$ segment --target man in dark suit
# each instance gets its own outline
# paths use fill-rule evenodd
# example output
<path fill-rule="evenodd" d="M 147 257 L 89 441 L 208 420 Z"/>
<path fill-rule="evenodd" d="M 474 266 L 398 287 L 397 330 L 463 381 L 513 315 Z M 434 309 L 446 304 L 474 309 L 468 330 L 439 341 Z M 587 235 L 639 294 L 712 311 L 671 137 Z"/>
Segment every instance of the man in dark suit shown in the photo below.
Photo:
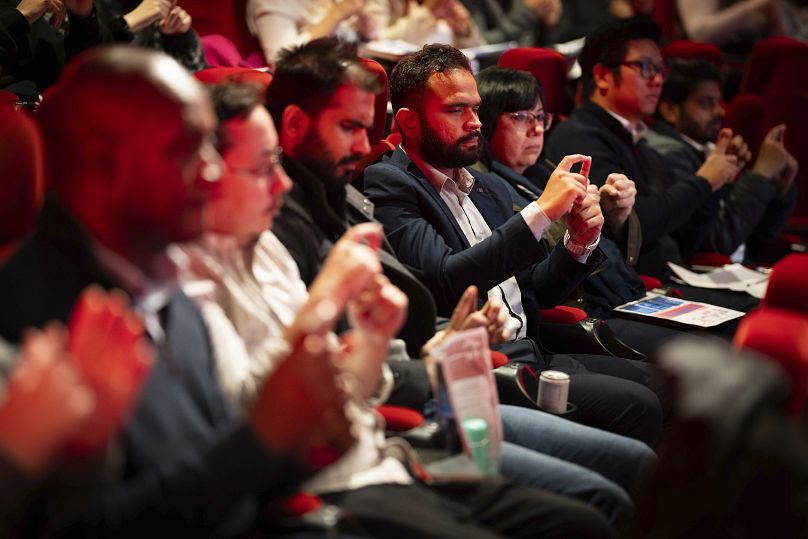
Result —
<path fill-rule="evenodd" d="M 85 476 L 47 509 L 47 526 L 57 533 L 80 536 L 99 533 L 125 536 L 233 534 L 253 528 L 259 496 L 270 500 L 291 492 L 309 473 L 308 452 L 316 434 L 340 450 L 353 443 L 340 405 L 345 401 L 327 357 L 297 348 L 293 361 L 284 361 L 278 374 L 267 380 L 256 405 L 245 421 L 237 419 L 226 403 L 215 378 L 205 326 L 194 304 L 177 289 L 167 254 L 168 243 L 192 239 L 202 232 L 207 199 L 221 172 L 221 160 L 212 143 L 216 121 L 207 95 L 181 66 L 167 56 L 124 47 L 95 50 L 71 65 L 40 111 L 49 180 L 57 195 L 44 206 L 36 232 L 0 270 L 4 301 L 0 314 L 0 336 L 18 342 L 25 327 L 42 325 L 53 319 L 67 321 L 81 291 L 91 283 L 124 290 L 132 299 L 159 353 L 119 444 L 123 455 L 92 468 L 101 473 L 97 483 Z M 284 417 L 274 413 L 282 406 Z"/>
<path fill-rule="evenodd" d="M 718 69 L 712 64 L 704 60 L 671 59 L 668 63 L 671 73 L 663 88 L 654 123 L 644 136 L 649 145 L 659 152 L 669 170 L 679 176 L 693 175 L 704 163 L 709 153 L 719 144 L 728 144 L 745 162 L 749 157 L 745 143 L 739 136 L 733 137 L 730 130 L 721 128 L 725 113 L 720 87 L 721 79 Z M 731 254 L 752 236 L 762 239 L 776 238 L 784 229 L 796 203 L 797 190 L 793 181 L 799 166 L 783 145 L 784 126 L 774 127 L 764 140 L 755 163 L 748 169 L 742 171 L 737 181 L 725 186 L 714 194 L 722 200 L 717 218 L 707 233 L 699 250 Z"/>
<path fill-rule="evenodd" d="M 573 163 L 590 161 L 584 156 L 567 156 L 552 176 L 539 200 L 514 216 L 506 189 L 481 173 L 463 168 L 478 161 L 481 145 L 480 124 L 476 113 L 481 101 L 466 57 L 454 47 L 433 45 L 399 62 L 391 77 L 391 98 L 403 141 L 390 158 L 365 170 L 366 195 L 375 203 L 375 216 L 384 224 L 387 235 L 400 260 L 414 269 L 436 298 L 439 313 L 448 313 L 467 286 L 472 284 L 501 300 L 508 312 L 512 339 L 527 342 L 539 341 L 537 317 L 540 308 L 553 306 L 566 298 L 603 257 L 596 247 L 604 217 L 588 192 L 586 176 L 570 172 Z M 560 355 L 544 358 L 536 351 L 540 369 L 563 369 L 573 374 L 570 397 L 579 408 L 580 422 L 630 436 L 648 436 L 655 428 L 652 423 L 659 420 L 657 397 L 645 387 L 646 371 L 624 359 L 581 356 L 586 368 L 575 358 Z M 552 220 L 565 219 L 569 235 L 550 253 L 540 239 Z M 625 411 L 634 417 L 627 423 Z"/>

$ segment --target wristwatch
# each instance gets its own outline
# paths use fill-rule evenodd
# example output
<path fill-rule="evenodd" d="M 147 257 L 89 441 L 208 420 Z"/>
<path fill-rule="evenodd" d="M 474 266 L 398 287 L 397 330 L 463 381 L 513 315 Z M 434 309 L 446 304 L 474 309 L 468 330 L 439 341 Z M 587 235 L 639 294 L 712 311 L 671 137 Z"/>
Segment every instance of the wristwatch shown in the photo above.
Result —
<path fill-rule="evenodd" d="M 596 249 L 600 239 L 600 233 L 591 244 L 584 246 L 573 241 L 568 231 L 566 231 L 563 239 L 565 247 L 568 251 L 568 252 L 574 256 L 588 256 Z"/>

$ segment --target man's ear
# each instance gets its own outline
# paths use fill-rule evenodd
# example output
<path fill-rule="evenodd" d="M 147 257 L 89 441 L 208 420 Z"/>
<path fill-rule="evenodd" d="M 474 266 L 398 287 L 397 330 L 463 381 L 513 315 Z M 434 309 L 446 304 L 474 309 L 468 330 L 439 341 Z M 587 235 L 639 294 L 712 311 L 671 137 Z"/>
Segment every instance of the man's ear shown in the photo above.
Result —
<path fill-rule="evenodd" d="M 279 133 L 280 143 L 284 150 L 284 152 L 292 157 L 295 157 L 296 150 L 305 137 L 311 125 L 311 117 L 298 105 L 293 104 L 287 106 L 282 113 L 282 125 Z"/>
<path fill-rule="evenodd" d="M 593 68 L 593 77 L 596 88 L 600 95 L 605 95 L 609 87 L 616 84 L 613 71 L 607 67 L 601 64 L 596 64 Z"/>
<path fill-rule="evenodd" d="M 421 125 L 419 116 L 414 110 L 403 107 L 397 111 L 395 118 L 399 129 L 402 134 L 402 136 L 408 140 L 416 140 L 420 139 L 421 133 Z"/>
<path fill-rule="evenodd" d="M 668 123 L 675 127 L 678 127 L 680 119 L 680 107 L 671 103 L 669 100 L 661 100 L 658 104 L 658 110 L 663 119 Z"/>

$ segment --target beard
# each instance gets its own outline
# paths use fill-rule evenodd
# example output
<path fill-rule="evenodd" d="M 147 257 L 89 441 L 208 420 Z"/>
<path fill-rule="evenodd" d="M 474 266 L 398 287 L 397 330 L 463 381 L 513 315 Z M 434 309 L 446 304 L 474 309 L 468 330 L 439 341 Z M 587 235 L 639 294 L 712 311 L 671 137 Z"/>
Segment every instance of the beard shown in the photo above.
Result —
<path fill-rule="evenodd" d="M 352 179 L 353 171 L 348 170 L 339 174 L 338 169 L 342 166 L 360 162 L 363 154 L 356 153 L 345 156 L 337 160 L 327 148 L 325 142 L 315 129 L 310 129 L 301 142 L 298 160 L 327 185 L 335 187 L 344 187 Z"/>
<path fill-rule="evenodd" d="M 447 143 L 438 136 L 437 132 L 431 129 L 427 123 L 423 121 L 423 137 L 421 143 L 421 153 L 430 164 L 445 168 L 458 168 L 471 165 L 479 161 L 482 151 L 482 136 L 480 132 L 474 132 L 464 136 L 453 143 Z M 474 140 L 478 142 L 475 148 L 463 149 L 462 144 Z"/>
<path fill-rule="evenodd" d="M 698 124 L 685 115 L 682 115 L 681 128 L 682 133 L 694 140 L 700 144 L 705 144 L 709 142 L 716 142 L 717 137 L 721 127 L 722 123 L 721 119 L 712 120 L 703 128 Z"/>

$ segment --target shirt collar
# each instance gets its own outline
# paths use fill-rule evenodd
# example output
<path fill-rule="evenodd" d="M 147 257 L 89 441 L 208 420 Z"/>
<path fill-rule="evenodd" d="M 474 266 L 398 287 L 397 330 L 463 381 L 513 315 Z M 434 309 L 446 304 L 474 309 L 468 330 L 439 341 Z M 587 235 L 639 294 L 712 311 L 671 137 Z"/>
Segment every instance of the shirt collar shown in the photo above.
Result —
<path fill-rule="evenodd" d="M 608 109 L 603 109 L 614 118 L 630 133 L 635 144 L 642 138 L 647 129 L 645 123 L 641 121 L 633 124 L 628 120 L 620 115 Z"/>
<path fill-rule="evenodd" d="M 403 146 L 399 146 L 415 165 L 421 170 L 427 179 L 439 193 L 445 190 L 455 195 L 461 200 L 470 194 L 474 184 L 474 178 L 465 168 L 461 167 L 453 169 L 453 177 L 451 178 L 428 163 L 414 152 L 408 152 Z"/>
<path fill-rule="evenodd" d="M 681 139 L 692 147 L 698 152 L 706 156 L 710 154 L 714 148 L 715 144 L 711 142 L 707 142 L 706 144 L 702 144 L 685 135 L 680 133 Z"/>
<path fill-rule="evenodd" d="M 152 312 L 156 312 L 166 306 L 178 287 L 178 276 L 184 265 L 184 256 L 180 255 L 177 248 L 173 246 L 165 251 L 146 272 L 142 270 L 115 252 L 98 242 L 93 242 L 91 248 L 101 265 L 125 290 L 132 298 L 134 304 L 141 309 Z"/>

